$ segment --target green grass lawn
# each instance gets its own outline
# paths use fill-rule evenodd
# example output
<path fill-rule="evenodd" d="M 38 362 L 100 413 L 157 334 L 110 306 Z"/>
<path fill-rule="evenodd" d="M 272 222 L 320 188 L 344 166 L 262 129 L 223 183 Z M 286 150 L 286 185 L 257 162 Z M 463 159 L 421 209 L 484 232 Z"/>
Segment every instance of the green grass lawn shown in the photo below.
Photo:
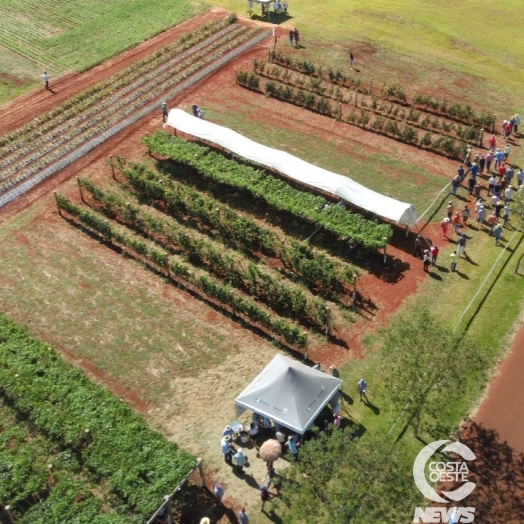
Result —
<path fill-rule="evenodd" d="M 83 1 L 23 0 L 15 2 L 0 0 L 0 12 L 3 18 L 0 33 L 0 104 L 37 85 L 44 69 L 52 78 L 68 71 L 81 71 L 100 63 L 205 9 L 204 3 L 188 0 L 178 0 L 174 2 L 167 0 L 116 0 L 109 2 L 98 0 Z"/>

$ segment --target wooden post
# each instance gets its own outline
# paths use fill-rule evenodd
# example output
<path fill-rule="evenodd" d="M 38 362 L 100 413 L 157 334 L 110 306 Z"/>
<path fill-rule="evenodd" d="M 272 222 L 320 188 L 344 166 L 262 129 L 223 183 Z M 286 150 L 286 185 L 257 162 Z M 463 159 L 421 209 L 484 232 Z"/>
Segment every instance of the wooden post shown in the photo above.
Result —
<path fill-rule="evenodd" d="M 200 478 L 199 486 L 203 488 L 205 484 L 203 468 L 203 463 L 202 458 L 197 458 L 198 463 L 198 467 Z"/>
<path fill-rule="evenodd" d="M 85 203 L 84 197 L 83 194 L 82 187 L 80 182 L 80 178 L 78 177 L 76 177 L 77 182 L 81 199 L 83 203 L 84 202 Z"/>
<path fill-rule="evenodd" d="M 480 147 L 482 146 L 483 138 L 483 128 L 480 128 L 479 136 L 478 139 L 477 146 Z"/>
<path fill-rule="evenodd" d="M 354 306 L 357 300 L 357 278 L 358 278 L 356 273 L 353 273 L 352 278 L 353 276 L 353 285 L 352 302 Z"/>
<path fill-rule="evenodd" d="M 326 313 L 326 330 L 325 332 L 326 336 L 329 334 L 331 317 L 331 312 L 329 307 L 327 306 L 325 307 Z"/>
<path fill-rule="evenodd" d="M 358 87 L 355 92 L 355 97 L 354 106 L 357 107 L 358 90 Z"/>
<path fill-rule="evenodd" d="M 309 340 L 306 332 L 303 332 L 303 333 L 306 337 L 305 352 L 304 354 L 305 360 L 308 360 L 308 352 Z"/>
<path fill-rule="evenodd" d="M 53 192 L 55 198 L 55 202 L 56 202 L 59 215 L 62 216 L 61 210 L 58 199 L 57 193 L 58 192 L 54 191 Z"/>
<path fill-rule="evenodd" d="M 371 96 L 372 92 L 372 87 L 373 77 L 370 77 L 369 89 L 369 93 Z"/>
<path fill-rule="evenodd" d="M 112 178 L 116 180 L 114 167 L 113 160 L 113 155 L 110 155 L 109 157 L 109 161 L 112 171 Z"/>
<path fill-rule="evenodd" d="M 384 254 L 384 264 L 386 264 L 387 260 L 387 243 L 384 246 L 383 250 Z M 388 238 L 384 237 L 383 240 L 387 242 L 387 239 Z"/>

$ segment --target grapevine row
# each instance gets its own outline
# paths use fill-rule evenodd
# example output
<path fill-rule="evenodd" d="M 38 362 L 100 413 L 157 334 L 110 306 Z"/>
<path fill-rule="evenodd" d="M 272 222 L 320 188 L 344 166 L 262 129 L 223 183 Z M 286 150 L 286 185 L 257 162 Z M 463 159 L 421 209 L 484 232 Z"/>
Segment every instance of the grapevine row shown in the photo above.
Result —
<path fill-rule="evenodd" d="M 133 251 L 163 269 L 169 271 L 171 275 L 183 279 L 195 288 L 212 298 L 231 308 L 234 312 L 245 316 L 257 324 L 284 338 L 290 344 L 303 347 L 307 344 L 307 336 L 299 327 L 280 318 L 276 318 L 253 302 L 235 294 L 230 286 L 221 284 L 214 279 L 204 275 L 197 275 L 191 270 L 191 266 L 175 261 L 170 261 L 167 254 L 153 247 L 148 247 L 145 242 L 136 239 L 115 229 L 106 221 L 92 213 L 77 206 L 64 197 L 56 194 L 58 208 L 74 216 L 83 224 L 100 234 L 109 241 L 114 241 Z"/>
<path fill-rule="evenodd" d="M 285 267 L 290 269 L 311 291 L 318 291 L 321 295 L 335 296 L 344 292 L 344 284 L 352 282 L 353 274 L 359 274 L 355 269 L 339 261 L 335 262 L 326 256 L 317 252 L 304 242 L 299 242 L 290 237 L 280 240 L 274 232 L 257 224 L 252 218 L 240 215 L 214 198 L 206 196 L 186 185 L 177 183 L 171 180 L 167 185 L 165 177 L 150 170 L 144 165 L 117 157 L 113 164 L 125 178 L 128 185 L 142 197 L 146 197 L 156 207 L 176 218 L 182 214 L 195 217 L 202 226 L 220 236 L 224 242 L 228 242 L 252 254 L 257 248 L 267 255 L 279 259 Z"/>
<path fill-rule="evenodd" d="M 371 249 L 382 248 L 392 236 L 391 226 L 366 219 L 341 207 L 332 205 L 325 209 L 327 202 L 324 198 L 294 189 L 288 184 L 258 169 L 230 160 L 206 147 L 182 140 L 160 131 L 142 138 L 150 152 L 168 157 L 178 164 L 194 169 L 199 175 L 231 188 L 240 189 L 253 197 L 263 200 L 272 208 L 301 217 L 317 227 L 321 227 L 344 240 L 349 240 Z"/>

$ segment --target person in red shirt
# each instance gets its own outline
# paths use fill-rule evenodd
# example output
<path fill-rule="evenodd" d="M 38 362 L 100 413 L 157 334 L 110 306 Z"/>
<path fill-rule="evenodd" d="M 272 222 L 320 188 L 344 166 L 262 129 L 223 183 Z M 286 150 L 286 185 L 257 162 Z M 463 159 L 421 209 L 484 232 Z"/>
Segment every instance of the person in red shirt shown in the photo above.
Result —
<path fill-rule="evenodd" d="M 496 140 L 494 135 L 491 135 L 491 136 L 488 141 L 489 147 L 489 149 L 494 150 L 495 148 Z"/>
<path fill-rule="evenodd" d="M 498 172 L 501 180 L 505 177 L 506 173 L 506 168 L 502 163 L 498 168 Z"/>
<path fill-rule="evenodd" d="M 436 265 L 437 258 L 439 253 L 439 249 L 436 245 L 432 245 L 430 249 L 431 264 L 434 266 Z"/>

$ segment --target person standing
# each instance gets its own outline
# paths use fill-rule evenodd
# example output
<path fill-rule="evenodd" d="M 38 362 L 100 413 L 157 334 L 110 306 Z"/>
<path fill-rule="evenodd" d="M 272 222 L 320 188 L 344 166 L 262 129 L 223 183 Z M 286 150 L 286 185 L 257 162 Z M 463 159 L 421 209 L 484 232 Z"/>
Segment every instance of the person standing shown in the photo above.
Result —
<path fill-rule="evenodd" d="M 287 14 L 288 10 L 288 4 L 287 0 L 284 0 L 283 5 L 282 3 L 283 9 L 284 14 Z"/>
<path fill-rule="evenodd" d="M 460 254 L 465 253 L 466 243 L 466 238 L 464 233 L 462 233 L 459 238 L 456 252 L 457 256 L 458 259 L 462 255 Z"/>
<path fill-rule="evenodd" d="M 488 217 L 488 224 L 489 228 L 488 235 L 490 236 L 493 234 L 494 228 L 497 223 L 497 218 L 495 214 L 495 211 L 493 211 Z"/>
<path fill-rule="evenodd" d="M 333 424 L 335 428 L 340 428 L 341 426 L 342 421 L 343 417 L 338 413 L 334 415 L 334 420 Z"/>
<path fill-rule="evenodd" d="M 524 171 L 520 168 L 517 174 L 517 181 L 518 187 L 519 189 L 522 185 L 524 181 Z"/>
<path fill-rule="evenodd" d="M 451 263 L 451 270 L 453 273 L 456 269 L 458 258 L 456 251 L 450 255 Z"/>
<path fill-rule="evenodd" d="M 501 164 L 502 166 L 502 162 L 504 158 L 504 154 L 500 149 L 498 147 L 494 155 L 495 161 L 495 169 L 498 169 Z"/>
<path fill-rule="evenodd" d="M 471 176 L 468 180 L 468 195 L 472 195 L 476 182 L 476 178 L 473 176 Z"/>
<path fill-rule="evenodd" d="M 435 266 L 439 252 L 439 250 L 437 246 L 436 245 L 432 245 L 430 249 L 430 253 L 431 261 L 432 266 Z"/>
<path fill-rule="evenodd" d="M 464 225 L 466 224 L 469 217 L 469 213 L 470 213 L 469 209 L 467 205 L 465 205 L 463 210 L 462 211 L 462 217 Z"/>
<path fill-rule="evenodd" d="M 461 181 L 459 176 L 458 174 L 454 176 L 451 182 L 451 195 L 456 195 L 458 188 L 460 185 Z"/>
<path fill-rule="evenodd" d="M 221 439 L 221 448 L 222 452 L 224 455 L 224 459 L 226 463 L 232 466 L 232 458 L 233 454 L 230 439 L 231 441 L 231 438 L 228 434 Z"/>
<path fill-rule="evenodd" d="M 216 483 L 213 490 L 214 494 L 220 504 L 222 501 L 222 499 L 224 495 L 224 491 L 222 486 L 220 483 Z"/>
<path fill-rule="evenodd" d="M 501 224 L 500 223 L 495 227 L 494 231 L 495 241 L 495 245 L 499 245 L 498 244 L 501 239 L 503 231 L 503 228 Z"/>
<path fill-rule="evenodd" d="M 516 134 L 518 133 L 518 129 L 521 120 L 519 115 L 517 114 L 515 114 L 513 118 L 514 122 L 513 128 L 513 132 Z"/>
<path fill-rule="evenodd" d="M 295 45 L 298 49 L 299 45 L 299 40 L 300 40 L 299 36 L 299 32 L 295 27 L 294 32 L 294 37 Z"/>
<path fill-rule="evenodd" d="M 486 160 L 482 154 L 479 159 L 479 171 L 481 175 L 485 172 L 484 171 L 486 164 Z"/>
<path fill-rule="evenodd" d="M 430 253 L 428 249 L 427 248 L 424 252 L 423 259 L 423 270 L 426 272 L 428 272 L 430 263 Z"/>
<path fill-rule="evenodd" d="M 350 59 L 350 66 L 352 70 L 353 68 L 354 63 L 355 61 L 354 56 L 351 51 L 349 55 Z"/>
<path fill-rule="evenodd" d="M 448 217 L 445 217 L 441 223 L 442 233 L 442 238 L 443 240 L 447 240 L 447 231 L 449 226 L 450 220 Z"/>
<path fill-rule="evenodd" d="M 266 502 L 268 501 L 270 497 L 269 493 L 268 488 L 267 486 L 260 486 L 261 506 L 261 507 L 260 511 L 264 511 L 264 507 Z"/>
<path fill-rule="evenodd" d="M 457 507 L 454 507 L 449 519 L 448 524 L 458 524 L 460 521 L 461 513 L 459 512 Z"/>
<path fill-rule="evenodd" d="M 486 156 L 486 168 L 488 173 L 490 172 L 491 166 L 492 163 L 494 159 L 494 155 L 492 151 L 490 150 Z"/>
<path fill-rule="evenodd" d="M 510 208 L 508 203 L 506 203 L 505 207 L 504 205 L 503 215 L 504 225 L 506 225 L 506 224 L 509 219 L 510 213 L 511 213 Z"/>
<path fill-rule="evenodd" d="M 289 436 L 287 441 L 285 445 L 293 456 L 296 462 L 297 460 L 298 462 L 298 457 L 299 453 L 297 445 L 294 441 L 292 436 Z"/>
<path fill-rule="evenodd" d="M 482 188 L 482 187 L 478 181 L 476 181 L 476 183 L 474 187 L 473 192 L 474 195 L 476 200 L 478 200 L 481 198 L 480 196 Z"/>
<path fill-rule="evenodd" d="M 235 459 L 237 471 L 241 474 L 244 473 L 243 468 L 247 463 L 247 457 L 241 448 L 240 447 L 234 455 L 233 456 L 234 461 Z"/>
<path fill-rule="evenodd" d="M 166 102 L 165 101 L 161 104 L 162 118 L 164 123 L 166 122 L 168 115 L 168 111 Z"/>
<path fill-rule="evenodd" d="M 511 148 L 509 144 L 506 144 L 503 150 L 503 157 L 504 161 L 507 161 L 508 158 L 511 150 Z"/>
<path fill-rule="evenodd" d="M 198 117 L 198 105 L 194 104 L 192 106 L 193 115 L 196 117 Z"/>
<path fill-rule="evenodd" d="M 42 77 L 45 87 L 45 89 L 49 90 L 49 80 L 48 76 L 46 72 L 45 71 L 42 75 Z"/>
<path fill-rule="evenodd" d="M 449 201 L 447 206 L 446 209 L 447 217 L 451 220 L 452 217 L 454 212 L 454 207 L 452 201 Z"/>
<path fill-rule="evenodd" d="M 484 221 L 486 217 L 486 213 L 485 209 L 483 205 L 480 205 L 479 209 L 476 216 L 476 219 L 478 227 L 480 230 L 482 227 L 483 221 Z"/>
<path fill-rule="evenodd" d="M 506 204 L 510 202 L 511 201 L 515 191 L 513 186 L 511 185 L 509 185 L 505 192 L 505 202 Z"/>
<path fill-rule="evenodd" d="M 245 507 L 242 507 L 238 514 L 239 516 L 239 520 L 240 524 L 249 524 L 249 519 L 246 513 L 246 511 Z"/>
<path fill-rule="evenodd" d="M 489 149 L 494 151 L 496 143 L 496 139 L 494 135 L 492 134 L 490 138 L 488 140 Z"/>
<path fill-rule="evenodd" d="M 359 394 L 360 400 L 361 402 L 365 398 L 367 402 L 368 400 L 366 392 L 367 390 L 367 385 L 366 381 L 362 378 L 358 381 L 357 385 L 357 389 Z"/>
<path fill-rule="evenodd" d="M 291 30 L 289 32 L 289 37 L 290 45 L 293 46 L 294 40 L 294 32 L 295 31 Z"/>
<path fill-rule="evenodd" d="M 413 256 L 419 258 L 422 254 L 422 237 L 419 235 L 417 235 L 414 245 Z"/>
<path fill-rule="evenodd" d="M 514 171 L 513 166 L 510 165 L 506 170 L 506 180 L 509 186 L 509 184 L 511 184 L 513 176 L 514 176 Z"/>
<path fill-rule="evenodd" d="M 463 165 L 460 165 L 458 169 L 457 170 L 457 174 L 461 182 L 462 182 L 463 178 L 464 180 L 465 173 Z"/>
<path fill-rule="evenodd" d="M 504 206 L 504 202 L 501 200 L 500 200 L 496 203 L 495 208 L 495 214 L 498 220 L 499 217 L 500 219 L 501 210 L 502 210 Z"/>
<path fill-rule="evenodd" d="M 459 230 L 461 226 L 461 217 L 459 212 L 457 211 L 453 217 L 452 222 L 454 229 L 455 233 L 459 233 Z"/>

